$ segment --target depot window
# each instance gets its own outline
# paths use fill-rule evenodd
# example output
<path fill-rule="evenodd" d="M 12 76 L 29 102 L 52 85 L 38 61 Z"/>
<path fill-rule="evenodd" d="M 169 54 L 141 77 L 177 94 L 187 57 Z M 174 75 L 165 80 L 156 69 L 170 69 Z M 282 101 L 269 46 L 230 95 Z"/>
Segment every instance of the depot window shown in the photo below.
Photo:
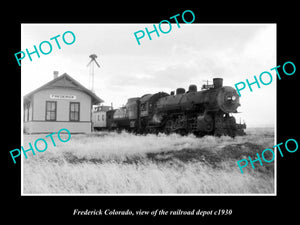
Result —
<path fill-rule="evenodd" d="M 45 117 L 46 121 L 56 121 L 56 116 L 57 102 L 55 101 L 46 101 L 46 113 Z"/>
<path fill-rule="evenodd" d="M 79 121 L 80 117 L 80 103 L 78 102 L 70 102 L 70 121 Z"/>

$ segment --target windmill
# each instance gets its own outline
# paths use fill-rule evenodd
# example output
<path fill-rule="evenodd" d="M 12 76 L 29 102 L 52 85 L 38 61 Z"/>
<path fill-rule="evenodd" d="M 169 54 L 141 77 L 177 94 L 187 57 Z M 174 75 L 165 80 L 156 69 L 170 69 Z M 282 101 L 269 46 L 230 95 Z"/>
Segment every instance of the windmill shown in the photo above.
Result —
<path fill-rule="evenodd" d="M 91 60 L 88 64 L 87 66 L 91 66 L 90 67 L 89 82 L 90 88 L 93 93 L 94 91 L 94 64 L 96 64 L 100 69 L 100 66 L 96 60 L 97 56 L 96 54 L 92 54 L 89 56 L 91 59 Z"/>

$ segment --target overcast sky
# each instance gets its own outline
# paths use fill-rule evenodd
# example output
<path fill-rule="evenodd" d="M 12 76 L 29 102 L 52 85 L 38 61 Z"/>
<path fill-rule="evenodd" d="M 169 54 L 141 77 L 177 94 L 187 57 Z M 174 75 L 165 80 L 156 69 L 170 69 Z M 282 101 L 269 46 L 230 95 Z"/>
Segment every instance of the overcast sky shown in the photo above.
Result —
<path fill-rule="evenodd" d="M 276 74 L 269 69 L 276 66 L 276 24 L 180 24 L 180 28 L 173 24 L 171 32 L 164 34 L 160 33 L 160 38 L 154 32 L 150 41 L 147 36 L 140 40 L 142 45 L 138 45 L 133 33 L 144 28 L 152 29 L 153 24 L 22 24 L 21 50 L 28 48 L 29 52 L 33 51 L 33 45 L 39 46 L 41 41 L 50 41 L 54 50 L 48 55 L 40 54 L 40 59 L 33 53 L 31 62 L 27 56 L 22 62 L 22 96 L 53 79 L 53 71 L 59 71 L 59 75 L 66 73 L 89 89 L 89 69 L 87 65 L 90 60 L 89 55 L 96 54 L 101 68 L 95 68 L 95 93 L 104 100 L 104 105 L 110 105 L 112 101 L 115 108 L 121 106 L 131 97 L 139 97 L 148 93 L 155 93 L 160 91 L 169 92 L 179 87 L 188 88 L 189 84 L 196 84 L 199 91 L 205 80 L 211 80 L 215 77 L 224 78 L 223 85 L 234 87 L 234 84 L 247 79 L 254 81 L 253 76 L 257 76 L 264 71 L 270 71 L 273 75 L 273 83 L 267 86 L 261 85 L 260 89 L 253 85 L 253 93 L 248 90 L 241 91 L 242 96 L 240 100 L 242 106 L 237 109 L 243 113 L 235 114 L 236 120 L 243 119 L 249 127 L 275 125 L 276 95 Z M 54 42 L 49 39 L 66 31 L 72 31 L 76 37 L 76 41 L 71 45 L 64 44 L 60 36 L 60 51 Z"/>

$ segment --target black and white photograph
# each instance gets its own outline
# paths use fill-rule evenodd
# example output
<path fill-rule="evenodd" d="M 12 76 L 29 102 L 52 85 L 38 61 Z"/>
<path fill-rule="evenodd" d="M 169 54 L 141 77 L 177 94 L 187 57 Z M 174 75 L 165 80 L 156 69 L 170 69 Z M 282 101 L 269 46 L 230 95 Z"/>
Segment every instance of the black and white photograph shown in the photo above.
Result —
<path fill-rule="evenodd" d="M 3 20 L 2 103 L 3 134 L 2 140 L 4 175 L 3 220 L 13 223 L 120 224 L 230 224 L 243 223 L 248 220 L 258 224 L 268 224 L 279 221 L 297 221 L 298 203 L 299 128 L 298 101 L 299 79 L 297 75 L 297 6 L 289 2 L 273 3 L 268 5 L 252 2 L 199 2 L 191 4 L 161 2 L 157 4 L 153 2 L 113 2 L 113 8 L 108 2 L 86 2 L 67 2 L 67 8 L 61 3 L 41 3 L 37 5 L 27 2 L 24 7 L 18 4 L 12 7 L 4 6 Z"/>
<path fill-rule="evenodd" d="M 27 51 L 20 58 L 22 77 L 22 145 L 26 153 L 22 155 L 22 195 L 272 195 L 276 194 L 276 166 L 269 151 L 264 154 L 266 161 L 255 161 L 257 154 L 275 145 L 276 109 L 276 79 L 272 82 L 268 76 L 258 77 L 264 71 L 268 71 L 276 78 L 276 72 L 269 70 L 276 66 L 276 24 L 187 24 L 181 21 L 180 25 L 166 22 L 160 27 L 149 24 L 21 24 L 21 49 Z M 243 90 L 236 91 L 236 83 L 246 84 Z M 256 83 L 254 75 L 261 80 Z M 160 31 L 171 30 L 166 34 Z M 270 83 L 265 85 L 258 82 Z"/>

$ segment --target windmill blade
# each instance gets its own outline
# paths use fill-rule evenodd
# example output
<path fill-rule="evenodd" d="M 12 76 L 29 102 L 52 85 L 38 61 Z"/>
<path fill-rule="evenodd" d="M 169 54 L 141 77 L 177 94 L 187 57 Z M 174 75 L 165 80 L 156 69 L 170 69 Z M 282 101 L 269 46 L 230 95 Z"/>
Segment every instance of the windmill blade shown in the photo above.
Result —
<path fill-rule="evenodd" d="M 91 60 L 87 65 L 87 67 L 90 65 L 93 60 Z"/>
<path fill-rule="evenodd" d="M 94 59 L 95 62 L 98 67 L 100 68 L 100 66 L 96 60 Z"/>

